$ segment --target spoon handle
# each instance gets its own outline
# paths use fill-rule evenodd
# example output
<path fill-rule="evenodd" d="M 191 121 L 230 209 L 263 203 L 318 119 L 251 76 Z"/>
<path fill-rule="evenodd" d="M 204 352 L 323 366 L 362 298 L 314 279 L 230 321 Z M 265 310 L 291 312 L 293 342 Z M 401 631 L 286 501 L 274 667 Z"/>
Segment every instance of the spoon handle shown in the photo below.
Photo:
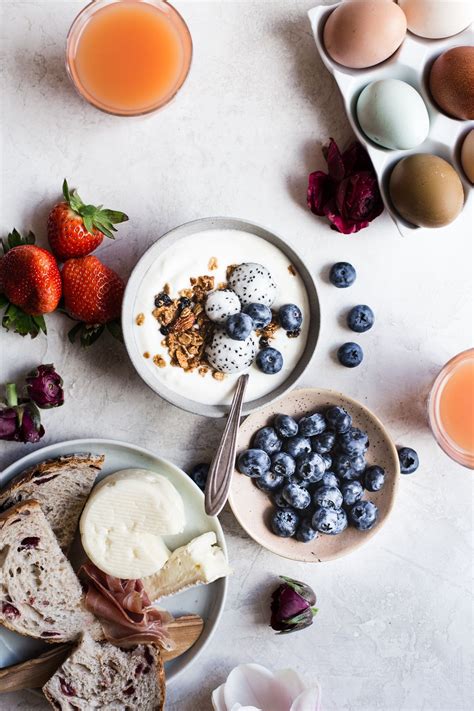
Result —
<path fill-rule="evenodd" d="M 235 455 L 237 435 L 240 422 L 244 395 L 249 377 L 248 373 L 239 377 L 224 431 L 218 448 L 209 470 L 205 492 L 205 510 L 208 515 L 216 515 L 220 513 L 226 502 L 233 472 L 235 463 Z"/>

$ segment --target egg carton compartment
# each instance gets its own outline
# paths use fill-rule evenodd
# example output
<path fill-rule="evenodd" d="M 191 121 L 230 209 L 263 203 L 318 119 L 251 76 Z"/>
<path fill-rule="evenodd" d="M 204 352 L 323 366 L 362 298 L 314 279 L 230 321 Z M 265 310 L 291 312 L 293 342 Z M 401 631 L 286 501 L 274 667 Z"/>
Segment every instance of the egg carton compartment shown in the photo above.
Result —
<path fill-rule="evenodd" d="M 465 201 L 463 210 L 469 208 L 472 197 L 472 187 L 463 170 L 460 159 L 461 145 L 466 135 L 474 126 L 474 122 L 457 119 L 446 115 L 434 102 L 429 89 L 429 74 L 432 64 L 440 54 L 453 47 L 473 44 L 474 34 L 470 28 L 454 36 L 436 40 L 425 39 L 408 32 L 403 42 L 396 52 L 383 62 L 367 69 L 353 69 L 345 67 L 333 61 L 326 51 L 323 39 L 324 26 L 329 16 L 340 3 L 318 6 L 308 12 L 317 48 L 324 64 L 335 79 L 342 96 L 348 119 L 357 138 L 368 152 L 377 175 L 381 193 L 385 206 L 402 236 L 406 236 L 420 230 L 427 230 L 406 221 L 395 209 L 390 198 L 388 186 L 391 173 L 398 161 L 409 155 L 419 153 L 431 153 L 444 159 L 455 168 L 463 185 Z M 406 150 L 388 149 L 374 142 L 362 131 L 357 116 L 356 107 L 359 96 L 367 84 L 381 79 L 399 79 L 411 85 L 421 96 L 428 111 L 430 126 L 427 138 L 416 147 Z"/>

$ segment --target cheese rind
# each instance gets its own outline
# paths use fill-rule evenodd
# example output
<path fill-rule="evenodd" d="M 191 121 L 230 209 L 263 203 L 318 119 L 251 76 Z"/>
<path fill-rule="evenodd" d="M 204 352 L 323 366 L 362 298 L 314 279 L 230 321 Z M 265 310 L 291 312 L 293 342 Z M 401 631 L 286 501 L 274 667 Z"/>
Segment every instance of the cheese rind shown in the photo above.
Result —
<path fill-rule="evenodd" d="M 82 544 L 86 553 L 93 563 L 106 573 L 116 577 L 134 579 L 153 574 L 163 566 L 170 554 L 161 537 L 182 532 L 185 525 L 184 505 L 181 496 L 171 482 L 165 477 L 149 470 L 135 470 L 131 469 L 115 473 L 103 479 L 93 490 L 87 502 L 80 520 L 80 529 Z"/>
<path fill-rule="evenodd" d="M 143 579 L 146 592 L 152 601 L 174 594 L 193 586 L 201 584 L 208 584 L 222 577 L 226 576 L 232 572 L 222 549 L 216 544 L 217 540 L 215 532 L 207 532 L 192 540 L 187 544 L 175 550 L 170 556 L 160 571 Z"/>

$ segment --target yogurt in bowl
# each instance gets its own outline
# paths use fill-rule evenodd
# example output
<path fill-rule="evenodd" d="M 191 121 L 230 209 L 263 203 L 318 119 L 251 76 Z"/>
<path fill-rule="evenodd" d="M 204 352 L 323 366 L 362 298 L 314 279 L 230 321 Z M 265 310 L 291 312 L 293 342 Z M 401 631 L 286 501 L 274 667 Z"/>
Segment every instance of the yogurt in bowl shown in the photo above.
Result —
<path fill-rule="evenodd" d="M 210 416 L 223 416 L 228 410 L 237 380 L 242 371 L 250 374 L 244 407 L 245 414 L 279 397 L 296 383 L 311 359 L 317 342 L 320 322 L 319 303 L 314 282 L 301 260 L 283 240 L 258 225 L 232 218 L 209 218 L 182 225 L 164 236 L 148 250 L 135 267 L 126 289 L 122 317 L 125 342 L 134 366 L 148 385 L 165 399 L 189 411 Z M 266 299 L 273 313 L 272 324 L 255 331 L 245 340 L 229 340 L 225 332 L 225 318 L 251 302 Z M 283 304 L 296 304 L 303 315 L 301 327 L 289 333 L 278 325 L 276 315 Z M 265 347 L 277 349 L 282 355 L 283 365 L 277 373 L 267 374 L 258 367 L 254 356 Z M 206 308 L 208 294 L 218 291 L 216 308 Z M 220 346 L 221 342 L 231 351 L 225 366 Z M 260 294 L 258 287 L 261 271 L 268 275 Z M 185 347 L 181 349 L 179 332 L 184 330 Z M 249 277 L 243 286 L 239 277 L 244 273 Z M 256 273 L 247 267 L 258 268 Z"/>

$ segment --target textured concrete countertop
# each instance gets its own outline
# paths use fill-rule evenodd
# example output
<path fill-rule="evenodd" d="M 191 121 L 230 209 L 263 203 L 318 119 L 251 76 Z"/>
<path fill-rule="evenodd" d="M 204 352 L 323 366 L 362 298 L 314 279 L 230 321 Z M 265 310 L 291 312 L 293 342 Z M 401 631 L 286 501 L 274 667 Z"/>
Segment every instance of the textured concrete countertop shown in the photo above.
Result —
<path fill-rule="evenodd" d="M 105 239 L 99 255 L 126 278 L 140 255 L 165 231 L 188 220 L 209 215 L 230 215 L 257 221 L 280 233 L 300 252 L 315 275 L 322 305 L 322 332 L 315 361 L 301 383 L 338 389 L 369 405 L 387 426 L 396 442 L 416 447 L 422 464 L 415 476 L 403 478 L 393 516 L 375 538 L 348 558 L 313 567 L 292 563 L 264 551 L 248 539 L 228 510 L 221 515 L 235 572 L 221 625 L 212 643 L 187 676 L 169 688 L 168 711 L 208 711 L 211 692 L 237 663 L 253 660 L 274 669 L 289 666 L 322 683 L 324 711 L 465 711 L 472 707 L 471 662 L 472 622 L 470 596 L 471 473 L 450 461 L 436 446 L 427 426 L 426 397 L 435 374 L 447 359 L 471 345 L 470 316 L 472 237 L 467 213 L 450 228 L 401 238 L 387 215 L 356 236 L 337 235 L 304 207 L 307 172 L 323 166 L 320 145 L 330 134 L 343 144 L 351 135 L 334 82 L 318 59 L 306 15 L 312 1 L 252 2 L 177 2 L 192 30 L 195 52 L 191 76 L 175 102 L 160 113 L 143 119 L 119 119 L 99 113 L 77 97 L 64 72 L 63 49 L 67 29 L 82 3 L 51 0 L 1 0 L 3 31 L 3 150 L 1 231 L 33 229 L 44 244 L 46 217 L 66 175 L 84 198 L 125 210 L 131 217 L 114 243 Z M 146 446 L 185 468 L 211 456 L 224 424 L 182 412 L 156 397 L 135 374 L 123 348 L 108 337 L 85 352 L 67 342 L 68 320 L 59 316 L 48 318 L 49 335 L 32 341 L 1 333 L 2 382 L 18 377 L 38 362 L 54 362 L 66 381 L 67 403 L 61 411 L 44 414 L 47 433 L 42 444 L 90 435 L 117 438 Z M 268 626 L 268 596 L 279 573 L 305 579 L 317 590 L 320 612 L 312 628 L 288 637 L 276 637 Z M 333 357 L 336 347 L 351 337 L 343 325 L 343 313 L 355 303 L 369 303 L 376 313 L 376 327 L 359 338 L 365 349 L 364 365 L 353 371 L 340 367 Z M 341 259 L 351 261 L 358 270 L 357 283 L 349 290 L 336 290 L 327 283 L 327 266 Z M 1 710 L 46 708 L 45 701 L 29 693 L 0 696 Z M 32 447 L 4 442 L 0 462 L 2 467 L 31 451 Z"/>

